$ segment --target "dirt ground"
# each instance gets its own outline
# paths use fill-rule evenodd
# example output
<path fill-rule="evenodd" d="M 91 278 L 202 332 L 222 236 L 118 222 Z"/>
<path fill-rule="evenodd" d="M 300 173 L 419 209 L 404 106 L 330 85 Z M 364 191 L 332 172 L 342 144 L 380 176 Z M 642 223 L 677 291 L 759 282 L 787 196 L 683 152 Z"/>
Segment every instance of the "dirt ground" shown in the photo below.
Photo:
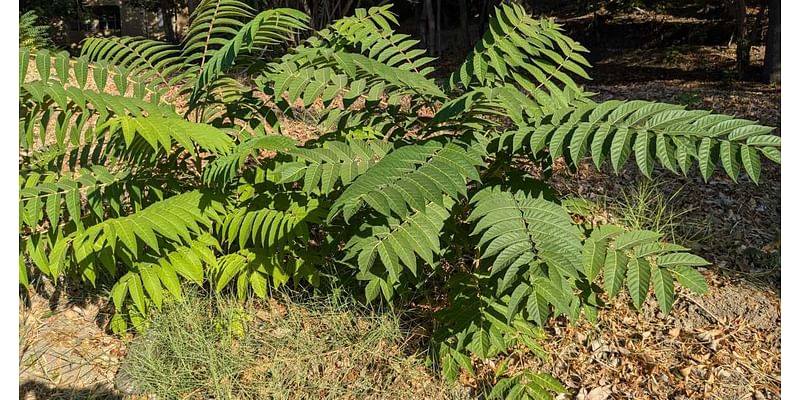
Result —
<path fill-rule="evenodd" d="M 618 297 L 595 325 L 583 322 L 573 326 L 555 320 L 548 328 L 551 339 L 544 344 L 553 357 L 552 362 L 523 361 L 553 374 L 570 388 L 579 400 L 632 399 L 780 399 L 781 320 L 780 305 L 780 167 L 765 161 L 759 186 L 743 179 L 736 185 L 719 172 L 705 184 L 697 173 L 681 178 L 659 170 L 655 174 L 667 195 L 680 190 L 676 209 L 691 209 L 686 217 L 707 225 L 710 235 L 689 245 L 714 264 L 702 271 L 709 282 L 710 294 L 701 297 L 679 290 L 674 310 L 667 317 L 661 314 L 652 298 L 641 313 L 632 310 L 624 296 Z M 51 302 L 51 288 L 44 288 L 45 296 L 32 292 L 27 306 L 20 306 L 20 398 L 122 398 L 114 389 L 114 377 L 125 348 L 123 341 L 106 333 L 104 302 L 98 299 L 77 299 L 66 296 Z M 758 83 L 734 81 L 730 73 L 733 63 L 733 49 L 719 46 L 686 46 L 675 48 L 618 53 L 611 52 L 594 64 L 593 80 L 585 85 L 601 99 L 618 98 L 666 101 L 757 120 L 764 124 L 780 127 L 780 88 Z M 563 172 L 552 180 L 562 194 L 575 194 L 596 199 L 616 197 L 639 178 L 634 165 L 629 165 L 621 174 L 599 173 L 587 164 L 575 173 Z M 754 64 L 763 56 L 763 48 L 753 48 Z"/>
<path fill-rule="evenodd" d="M 114 386 L 114 379 L 120 361 L 125 354 L 125 347 L 122 340 L 108 333 L 105 328 L 110 317 L 106 299 L 95 296 L 88 298 L 79 297 L 81 292 L 67 293 L 57 291 L 47 282 L 33 283 L 20 305 L 19 320 L 20 341 L 19 346 L 19 399 L 121 399 Z"/>

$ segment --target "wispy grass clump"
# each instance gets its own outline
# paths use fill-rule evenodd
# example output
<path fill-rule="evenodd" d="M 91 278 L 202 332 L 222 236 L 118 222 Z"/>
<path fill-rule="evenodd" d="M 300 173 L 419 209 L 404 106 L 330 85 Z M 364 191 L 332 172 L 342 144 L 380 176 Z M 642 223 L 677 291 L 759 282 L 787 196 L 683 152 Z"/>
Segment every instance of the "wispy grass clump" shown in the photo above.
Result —
<path fill-rule="evenodd" d="M 624 189 L 619 198 L 610 201 L 606 207 L 619 223 L 632 229 L 652 230 L 663 234 L 667 240 L 677 243 L 689 244 L 687 242 L 697 241 L 708 235 L 708 225 L 702 221 L 696 221 L 689 215 L 695 210 L 691 208 L 679 209 L 675 205 L 683 194 L 681 189 L 676 190 L 670 194 L 665 194 L 663 183 L 653 180 L 640 180 L 637 184 Z"/>
<path fill-rule="evenodd" d="M 188 398 L 243 399 L 387 399 L 443 399 L 466 398 L 466 391 L 441 382 L 424 365 L 424 355 L 410 347 L 409 335 L 395 312 L 369 310 L 344 297 L 327 297 L 301 301 L 285 298 L 280 301 L 252 302 L 244 305 L 225 298 L 211 297 L 189 292 L 184 300 L 170 305 L 156 315 L 148 331 L 132 341 L 120 373 L 138 392 L 156 396 L 160 399 Z"/>

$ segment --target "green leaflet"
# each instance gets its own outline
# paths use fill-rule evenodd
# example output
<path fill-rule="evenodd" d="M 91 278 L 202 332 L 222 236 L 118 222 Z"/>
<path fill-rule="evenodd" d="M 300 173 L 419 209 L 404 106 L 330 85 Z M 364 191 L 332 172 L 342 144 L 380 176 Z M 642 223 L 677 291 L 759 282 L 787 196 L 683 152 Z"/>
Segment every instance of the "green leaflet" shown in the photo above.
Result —
<path fill-rule="evenodd" d="M 261 298 L 265 298 L 267 291 L 267 281 L 266 277 L 262 274 L 258 272 L 255 272 L 250 275 L 250 285 L 255 293 Z"/>
<path fill-rule="evenodd" d="M 458 366 L 455 361 L 454 357 L 450 354 L 448 347 L 443 347 L 443 354 L 440 354 L 441 364 L 441 369 L 442 373 L 447 379 L 451 380 L 455 380 L 458 375 Z"/>
<path fill-rule="evenodd" d="M 64 84 L 68 82 L 69 78 L 70 64 L 70 57 L 68 52 L 63 51 L 59 52 L 55 58 L 54 63 L 58 80 Z"/>
<path fill-rule="evenodd" d="M 667 269 L 657 267 L 652 270 L 652 277 L 651 277 L 655 294 L 659 307 L 664 314 L 667 314 L 671 311 L 675 298 L 673 278 Z"/>
<path fill-rule="evenodd" d="M 761 168 L 760 158 L 756 150 L 747 145 L 740 146 L 742 163 L 745 170 L 754 183 L 758 183 L 760 178 Z"/>
<path fill-rule="evenodd" d="M 146 313 L 146 300 L 142 282 L 138 274 L 133 273 L 129 273 L 130 278 L 127 281 L 127 286 L 131 297 L 134 303 L 138 310 L 142 313 Z"/>
<path fill-rule="evenodd" d="M 73 69 L 76 80 L 79 86 L 79 88 L 83 89 L 87 83 L 88 75 L 88 64 L 85 59 L 81 58 L 75 60 L 75 62 Z"/>
<path fill-rule="evenodd" d="M 704 277 L 696 270 L 690 267 L 681 266 L 679 267 L 671 268 L 669 269 L 677 280 L 684 286 L 693 291 L 700 294 L 708 293 L 708 288 Z"/>
<path fill-rule="evenodd" d="M 736 182 L 738 178 L 740 166 L 738 152 L 738 146 L 728 141 L 720 141 L 720 157 L 723 167 L 730 178 Z"/>
<path fill-rule="evenodd" d="M 627 127 L 620 127 L 615 132 L 611 143 L 610 156 L 614 171 L 618 173 L 630 154 L 631 147 L 630 146 L 630 141 L 633 136 L 633 131 Z"/>
<path fill-rule="evenodd" d="M 661 164 L 672 172 L 677 174 L 676 163 L 674 152 L 674 147 L 671 143 L 669 139 L 664 135 L 657 135 L 656 138 L 656 154 Z"/>
<path fill-rule="evenodd" d="M 635 246 L 655 241 L 659 239 L 661 235 L 657 232 L 640 230 L 635 230 L 633 231 L 621 233 L 616 239 L 614 243 L 617 250 L 623 250 L 632 248 Z"/>
<path fill-rule="evenodd" d="M 161 282 L 156 272 L 154 267 L 150 265 L 140 267 L 140 275 L 143 286 L 149 297 L 153 301 L 157 308 L 161 308 L 164 296 Z"/>
<path fill-rule="evenodd" d="M 521 303 L 525 297 L 531 295 L 532 291 L 531 287 L 521 282 L 514 290 L 511 295 L 511 297 L 507 306 L 506 317 L 507 321 L 510 323 L 515 315 Z"/>
<path fill-rule="evenodd" d="M 467 348 L 469 350 L 480 357 L 484 359 L 488 358 L 491 351 L 491 340 L 489 332 L 481 330 L 476 333 L 477 339 L 473 340 Z"/>
<path fill-rule="evenodd" d="M 668 268 L 672 267 L 689 266 L 693 267 L 696 266 L 703 266 L 711 264 L 704 259 L 696 255 L 689 253 L 669 253 L 671 254 L 659 255 L 657 262 L 659 266 Z"/>
<path fill-rule="evenodd" d="M 550 306 L 546 299 L 542 295 L 537 292 L 528 296 L 526 305 L 526 309 L 532 321 L 533 321 L 540 326 L 544 326 L 550 315 Z"/>
<path fill-rule="evenodd" d="M 106 89 L 107 82 L 109 74 L 108 71 L 108 63 L 104 60 L 95 63 L 99 67 L 96 67 L 92 70 L 92 74 L 93 80 L 96 86 L 100 92 L 104 92 Z"/>
<path fill-rule="evenodd" d="M 611 124 L 601 124 L 594 135 L 591 148 L 593 161 L 596 167 L 599 169 L 605 157 L 604 149 L 606 139 L 611 132 Z"/>
<path fill-rule="evenodd" d="M 676 252 L 689 251 L 689 249 L 682 246 L 677 245 L 670 243 L 655 242 L 653 243 L 647 243 L 636 247 L 633 253 L 635 257 L 641 258 L 649 256 L 658 255 L 670 252 Z"/>
<path fill-rule="evenodd" d="M 30 49 L 26 47 L 21 47 L 19 50 L 19 84 L 22 85 L 25 80 L 29 66 L 30 58 Z"/>
<path fill-rule="evenodd" d="M 637 132 L 634 146 L 636 159 L 637 164 L 644 175 L 649 178 L 651 176 L 654 166 L 654 158 L 652 155 L 649 134 L 646 130 Z"/>
<path fill-rule="evenodd" d="M 715 165 L 711 155 L 712 149 L 712 142 L 711 138 L 706 137 L 700 141 L 700 145 L 698 151 L 698 160 L 701 174 L 706 182 L 713 171 Z"/>
<path fill-rule="evenodd" d="M 780 150 L 777 149 L 772 147 L 764 147 L 766 148 L 761 148 L 760 151 L 769 159 L 776 163 L 780 163 L 781 161 L 781 155 Z"/>
<path fill-rule="evenodd" d="M 727 137 L 731 140 L 735 140 L 739 141 L 744 139 L 748 139 L 752 137 L 758 136 L 762 136 L 767 134 L 774 130 L 774 128 L 763 126 L 751 124 L 750 125 L 749 120 L 747 125 L 737 127 L 731 130 Z"/>
<path fill-rule="evenodd" d="M 219 259 L 219 271 L 214 284 L 215 286 L 215 291 L 218 293 L 236 276 L 242 273 L 242 271 L 248 261 L 248 258 L 239 254 L 230 254 Z"/>
<path fill-rule="evenodd" d="M 554 159 L 561 157 L 566 139 L 567 135 L 571 132 L 573 128 L 572 124 L 567 123 L 557 127 L 551 138 L 549 143 L 550 147 L 551 157 Z"/>
<path fill-rule="evenodd" d="M 536 278 L 533 283 L 537 295 L 541 295 L 541 297 L 554 306 L 556 310 L 565 315 L 569 315 L 570 313 L 569 305 L 563 294 L 562 290 L 554 285 L 548 280 L 544 278 Z"/>
<path fill-rule="evenodd" d="M 154 268 L 163 285 L 171 295 L 178 299 L 182 299 L 182 292 L 179 279 L 173 266 L 166 262 L 162 262 L 158 268 Z"/>
<path fill-rule="evenodd" d="M 50 77 L 51 69 L 51 62 L 49 50 L 42 49 L 38 51 L 37 50 L 35 59 L 37 72 L 41 81 L 48 82 Z"/>
<path fill-rule="evenodd" d="M 753 146 L 760 146 L 781 147 L 781 138 L 777 136 L 771 135 L 758 135 L 756 136 L 752 136 L 747 138 L 746 144 Z"/>
<path fill-rule="evenodd" d="M 20 253 L 19 258 L 19 273 L 18 277 L 20 284 L 22 284 L 26 289 L 29 285 L 29 283 L 28 272 L 25 263 L 24 257 Z"/>
<path fill-rule="evenodd" d="M 645 260 L 640 258 L 632 258 L 628 260 L 627 273 L 627 278 L 628 290 L 635 308 L 640 309 L 646 298 L 650 283 L 650 272 L 651 268 L 649 263 Z"/>
<path fill-rule="evenodd" d="M 594 280 L 603 267 L 606 256 L 606 241 L 590 238 L 585 241 L 583 252 L 583 260 L 584 270 L 587 278 L 590 282 Z"/>
<path fill-rule="evenodd" d="M 460 367 L 468 372 L 470 376 L 474 376 L 474 370 L 471 361 L 468 356 L 458 351 L 453 350 L 450 354 L 458 367 Z"/>
<path fill-rule="evenodd" d="M 607 253 L 604 265 L 604 280 L 606 290 L 610 297 L 616 296 L 622 286 L 626 271 L 628 261 L 626 256 L 620 250 L 612 250 Z"/>
<path fill-rule="evenodd" d="M 128 292 L 128 282 L 130 279 L 130 275 L 126 275 L 117 282 L 111 289 L 110 296 L 117 312 L 121 311 L 124 303 L 125 298 Z"/>

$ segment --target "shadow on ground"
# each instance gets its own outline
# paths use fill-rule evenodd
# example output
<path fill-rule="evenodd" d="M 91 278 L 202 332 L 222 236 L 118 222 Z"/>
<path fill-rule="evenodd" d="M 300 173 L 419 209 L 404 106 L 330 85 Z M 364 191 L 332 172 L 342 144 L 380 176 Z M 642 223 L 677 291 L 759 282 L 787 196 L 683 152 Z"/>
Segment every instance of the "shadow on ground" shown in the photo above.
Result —
<path fill-rule="evenodd" d="M 122 400 L 122 396 L 101 385 L 90 387 L 81 388 L 61 387 L 53 387 L 45 383 L 36 381 L 28 381 L 19 383 L 19 398 L 24 400 L 35 399 L 72 400 Z"/>

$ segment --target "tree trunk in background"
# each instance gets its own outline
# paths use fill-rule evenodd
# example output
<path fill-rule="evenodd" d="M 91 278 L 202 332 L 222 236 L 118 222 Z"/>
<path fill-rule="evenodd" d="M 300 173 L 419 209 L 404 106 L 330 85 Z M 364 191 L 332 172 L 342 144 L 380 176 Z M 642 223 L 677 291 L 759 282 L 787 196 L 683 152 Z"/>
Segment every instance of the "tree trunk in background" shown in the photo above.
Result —
<path fill-rule="evenodd" d="M 479 38 L 483 36 L 488 26 L 489 15 L 490 11 L 490 0 L 482 0 L 480 15 L 480 25 Z"/>
<path fill-rule="evenodd" d="M 165 36 L 166 41 L 171 42 L 175 42 L 176 38 L 173 25 L 173 6 L 172 1 L 168 0 L 160 0 L 163 24 Z"/>
<path fill-rule="evenodd" d="M 442 35 L 443 26 L 442 15 L 442 0 L 437 0 L 436 13 L 436 45 L 437 51 L 439 56 L 441 56 L 443 52 Z"/>
<path fill-rule="evenodd" d="M 768 26 L 766 42 L 766 48 L 763 71 L 763 78 L 765 82 L 780 82 L 780 75 L 781 71 L 780 64 L 780 0 L 769 0 L 768 9 Z"/>
<path fill-rule="evenodd" d="M 432 56 L 438 56 L 439 54 L 438 50 L 436 47 L 436 23 L 434 10 L 433 5 L 433 0 L 425 0 L 423 14 L 426 21 L 426 32 L 425 36 L 426 40 L 426 45 L 429 51 Z"/>
<path fill-rule="evenodd" d="M 472 41 L 470 33 L 469 21 L 469 17 L 468 0 L 459 0 L 460 26 L 462 33 L 464 37 L 466 47 L 470 47 Z"/>
<path fill-rule="evenodd" d="M 736 0 L 736 61 L 738 77 L 741 80 L 746 77 L 746 73 L 750 63 L 750 45 L 747 29 L 746 0 Z"/>
<path fill-rule="evenodd" d="M 419 37 L 424 48 L 428 48 L 426 36 L 426 26 L 425 15 L 424 4 L 420 2 L 415 4 L 415 19 L 417 23 L 417 28 Z"/>

